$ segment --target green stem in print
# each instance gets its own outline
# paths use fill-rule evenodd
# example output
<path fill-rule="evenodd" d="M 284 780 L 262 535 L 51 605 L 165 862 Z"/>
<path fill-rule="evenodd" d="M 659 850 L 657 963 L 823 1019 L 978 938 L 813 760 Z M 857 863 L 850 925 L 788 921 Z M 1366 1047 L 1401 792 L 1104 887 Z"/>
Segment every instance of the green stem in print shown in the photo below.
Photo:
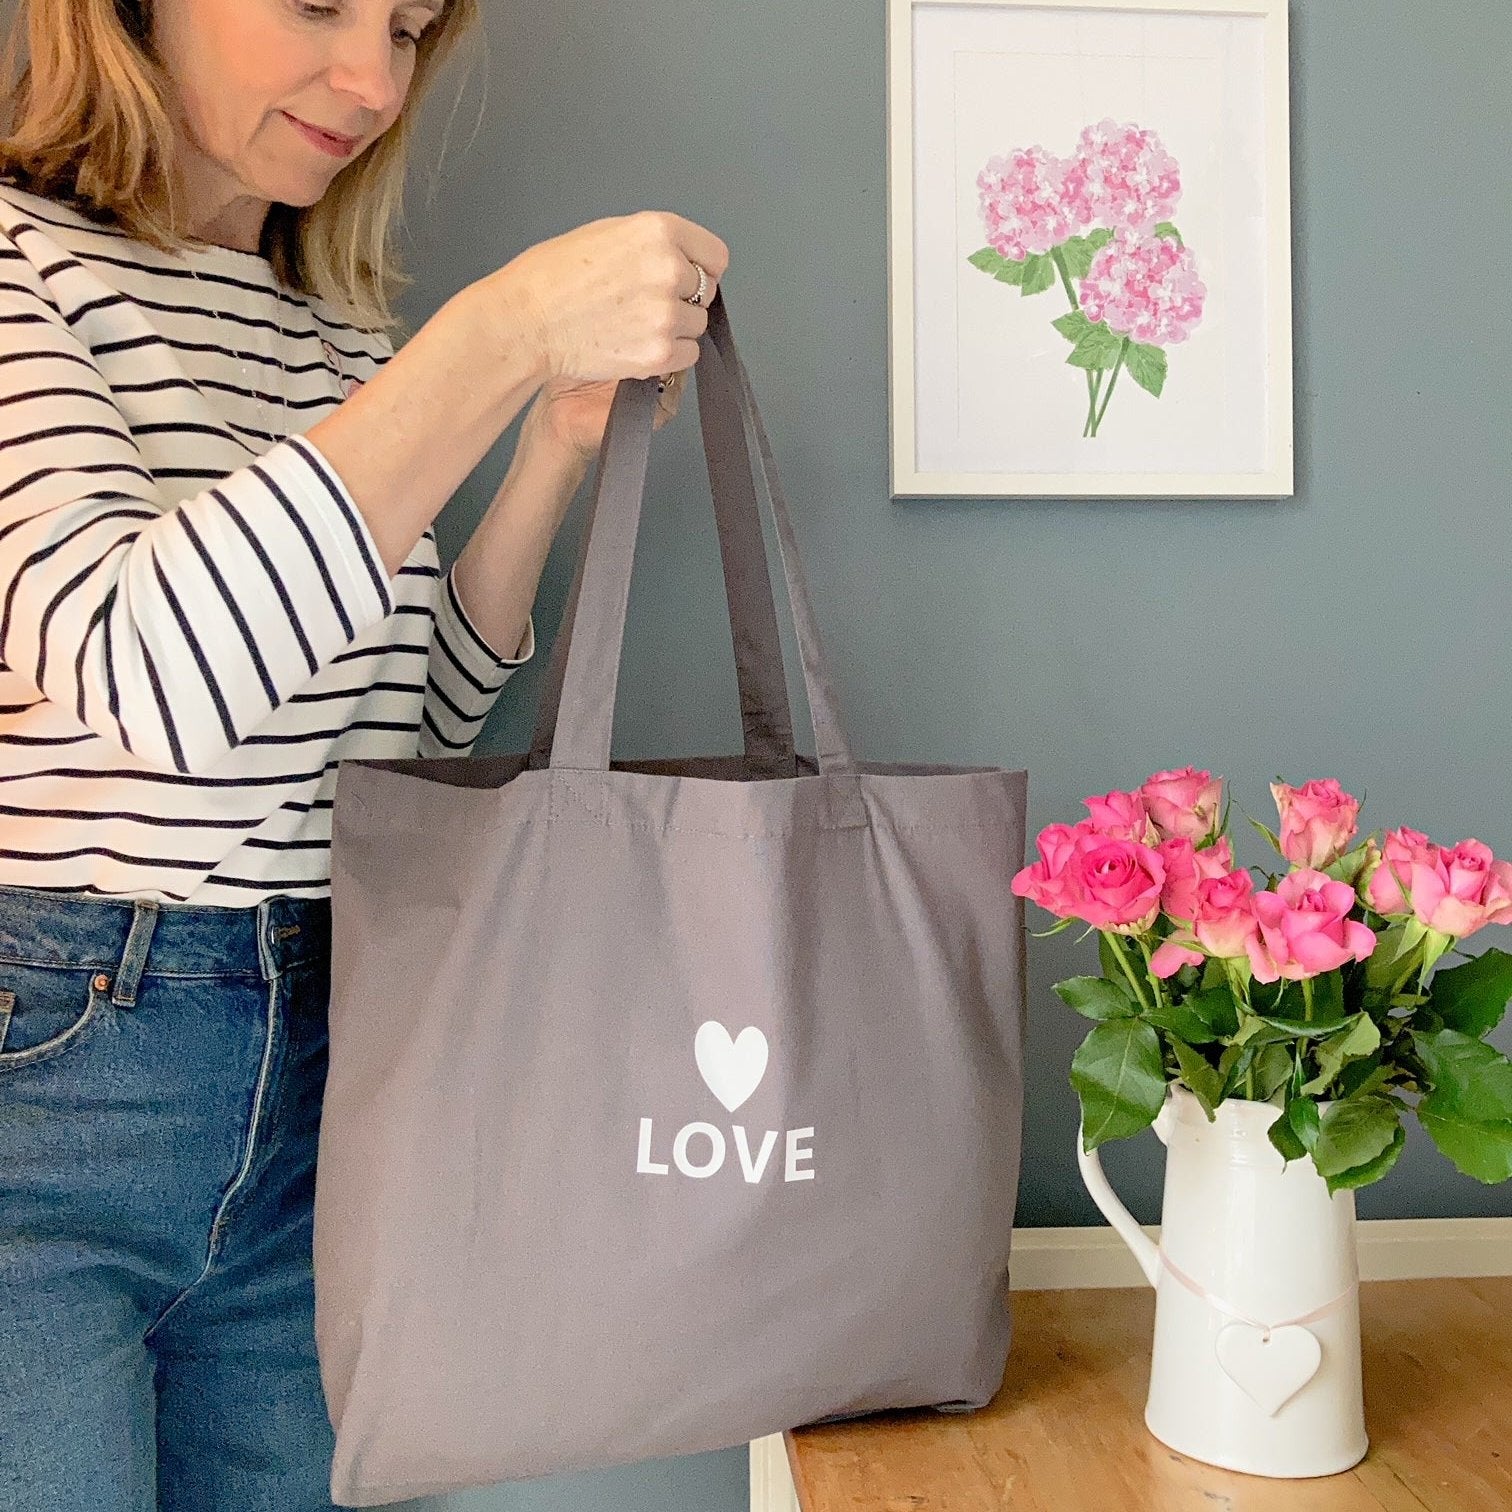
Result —
<path fill-rule="evenodd" d="M 1119 374 L 1122 369 L 1129 344 L 1129 337 L 1125 336 L 1122 340 L 1118 357 L 1111 374 L 1106 394 L 1103 398 L 1101 407 L 1092 426 L 1090 434 L 1094 437 L 1097 435 L 1115 386 Z"/>
<path fill-rule="evenodd" d="M 1083 432 L 1083 438 L 1090 436 L 1093 432 L 1099 395 L 1101 386 L 1102 370 L 1091 370 L 1089 373 L 1090 385 L 1089 408 Z"/>
<path fill-rule="evenodd" d="M 1065 259 L 1063 247 L 1059 245 L 1051 249 L 1051 255 L 1064 287 L 1073 310 L 1079 310 L 1080 306 L 1073 288 Z M 1086 377 L 1089 401 L 1088 416 L 1083 435 L 1087 436 L 1094 422 L 1097 398 L 1097 388 L 1092 371 L 1086 371 Z"/>

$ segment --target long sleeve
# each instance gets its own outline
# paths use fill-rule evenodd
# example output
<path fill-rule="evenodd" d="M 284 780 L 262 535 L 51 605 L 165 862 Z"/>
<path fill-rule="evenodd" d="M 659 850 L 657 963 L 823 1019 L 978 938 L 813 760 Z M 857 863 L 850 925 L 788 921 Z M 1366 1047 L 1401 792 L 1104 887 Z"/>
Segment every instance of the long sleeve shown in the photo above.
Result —
<path fill-rule="evenodd" d="M 518 668 L 530 660 L 536 651 L 533 615 L 529 618 L 522 642 L 513 657 L 502 657 L 481 635 L 462 604 L 455 583 L 455 564 L 441 579 L 436 610 L 435 634 L 430 649 L 418 753 L 422 756 L 458 756 L 470 753 L 503 686 Z"/>
<path fill-rule="evenodd" d="M 0 659 L 91 730 L 156 770 L 201 774 L 212 768 L 337 653 L 394 610 L 394 592 L 369 529 L 317 448 L 301 436 L 277 443 L 260 459 L 170 508 L 91 353 L 71 328 L 84 312 L 65 318 L 12 238 L 0 236 L 0 363 L 6 368 L 0 432 Z"/>

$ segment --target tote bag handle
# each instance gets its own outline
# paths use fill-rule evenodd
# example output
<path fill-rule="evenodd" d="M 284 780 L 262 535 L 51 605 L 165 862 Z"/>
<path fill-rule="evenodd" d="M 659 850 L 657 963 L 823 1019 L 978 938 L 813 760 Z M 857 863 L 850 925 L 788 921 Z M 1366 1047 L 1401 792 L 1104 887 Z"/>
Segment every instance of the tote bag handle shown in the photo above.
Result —
<path fill-rule="evenodd" d="M 735 579 L 748 584 L 759 566 L 767 594 L 733 595 L 727 568 L 726 581 L 738 668 L 760 657 L 766 716 L 782 716 L 770 706 L 775 685 L 785 690 L 779 646 L 746 618 L 753 604 L 771 604 L 771 582 L 761 532 L 756 478 L 759 472 L 772 508 L 783 574 L 794 621 L 819 771 L 854 777 L 855 764 L 845 738 L 786 503 L 763 422 L 730 329 L 723 288 L 713 299 L 695 370 L 701 412 L 711 416 L 703 431 L 713 492 L 741 525 L 722 539 L 736 559 Z M 570 628 L 548 765 L 577 770 L 609 770 L 613 719 L 635 547 L 643 502 L 656 398 L 655 379 L 622 380 L 611 406 L 586 533 L 587 539 L 564 624 Z M 746 434 L 748 424 L 757 444 L 756 462 Z"/>

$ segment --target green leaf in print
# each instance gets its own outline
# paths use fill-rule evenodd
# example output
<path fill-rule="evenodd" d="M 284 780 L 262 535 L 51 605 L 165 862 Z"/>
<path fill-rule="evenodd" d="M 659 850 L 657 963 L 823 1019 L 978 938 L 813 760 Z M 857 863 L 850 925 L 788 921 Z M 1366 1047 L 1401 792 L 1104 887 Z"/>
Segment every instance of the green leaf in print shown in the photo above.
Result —
<path fill-rule="evenodd" d="M 1067 359 L 1069 365 L 1095 370 L 1110 369 L 1117 364 L 1124 340 L 1102 323 L 1089 323 L 1089 328 Z"/>
<path fill-rule="evenodd" d="M 991 247 L 985 247 L 973 254 L 966 260 L 980 270 L 988 273 L 997 280 L 1011 285 L 1021 283 L 1025 269 L 1024 261 L 1007 259 Z"/>
<path fill-rule="evenodd" d="M 1125 355 L 1125 364 L 1134 381 L 1155 397 L 1160 397 L 1167 375 L 1167 357 L 1163 349 L 1151 345 L 1131 342 Z"/>
<path fill-rule="evenodd" d="M 1067 312 L 1051 322 L 1055 329 L 1076 346 L 1091 327 L 1092 323 L 1081 309 L 1076 309 Z"/>
<path fill-rule="evenodd" d="M 1081 280 L 1087 277 L 1097 250 L 1090 237 L 1072 236 L 1060 248 L 1069 278 Z"/>
<path fill-rule="evenodd" d="M 1168 220 L 1155 225 L 1154 232 L 1156 236 L 1175 239 L 1179 245 L 1184 245 L 1184 241 L 1174 224 Z"/>
<path fill-rule="evenodd" d="M 1109 1140 L 1128 1137 L 1151 1125 L 1164 1103 L 1167 1088 L 1159 1039 L 1154 1029 L 1136 1019 L 1120 1019 L 1095 1026 L 1073 1057 L 1070 1080 L 1081 1099 L 1083 1144 L 1088 1153 Z"/>
<path fill-rule="evenodd" d="M 1031 254 L 1025 261 L 1021 285 L 1021 295 L 1028 296 L 1042 292 L 1055 284 L 1057 276 L 1054 260 L 1047 254 Z"/>

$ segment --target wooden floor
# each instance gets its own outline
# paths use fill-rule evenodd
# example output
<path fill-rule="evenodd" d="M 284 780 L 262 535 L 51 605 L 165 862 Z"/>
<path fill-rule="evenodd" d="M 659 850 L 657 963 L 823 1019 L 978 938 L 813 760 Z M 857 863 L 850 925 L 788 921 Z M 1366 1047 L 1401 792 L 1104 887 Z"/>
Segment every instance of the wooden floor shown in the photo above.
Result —
<path fill-rule="evenodd" d="M 1362 1321 L 1369 1456 L 1352 1471 L 1322 1480 L 1273 1481 L 1218 1470 L 1181 1457 L 1155 1440 L 1142 1424 L 1155 1303 L 1151 1289 L 1014 1293 L 1015 1341 L 1003 1387 L 988 1408 L 964 1417 L 912 1411 L 799 1430 L 787 1436 L 788 1459 L 802 1512 L 1259 1512 L 1512 1512 L 1512 1277 L 1491 1279 L 1378 1282 L 1362 1286 Z"/>

